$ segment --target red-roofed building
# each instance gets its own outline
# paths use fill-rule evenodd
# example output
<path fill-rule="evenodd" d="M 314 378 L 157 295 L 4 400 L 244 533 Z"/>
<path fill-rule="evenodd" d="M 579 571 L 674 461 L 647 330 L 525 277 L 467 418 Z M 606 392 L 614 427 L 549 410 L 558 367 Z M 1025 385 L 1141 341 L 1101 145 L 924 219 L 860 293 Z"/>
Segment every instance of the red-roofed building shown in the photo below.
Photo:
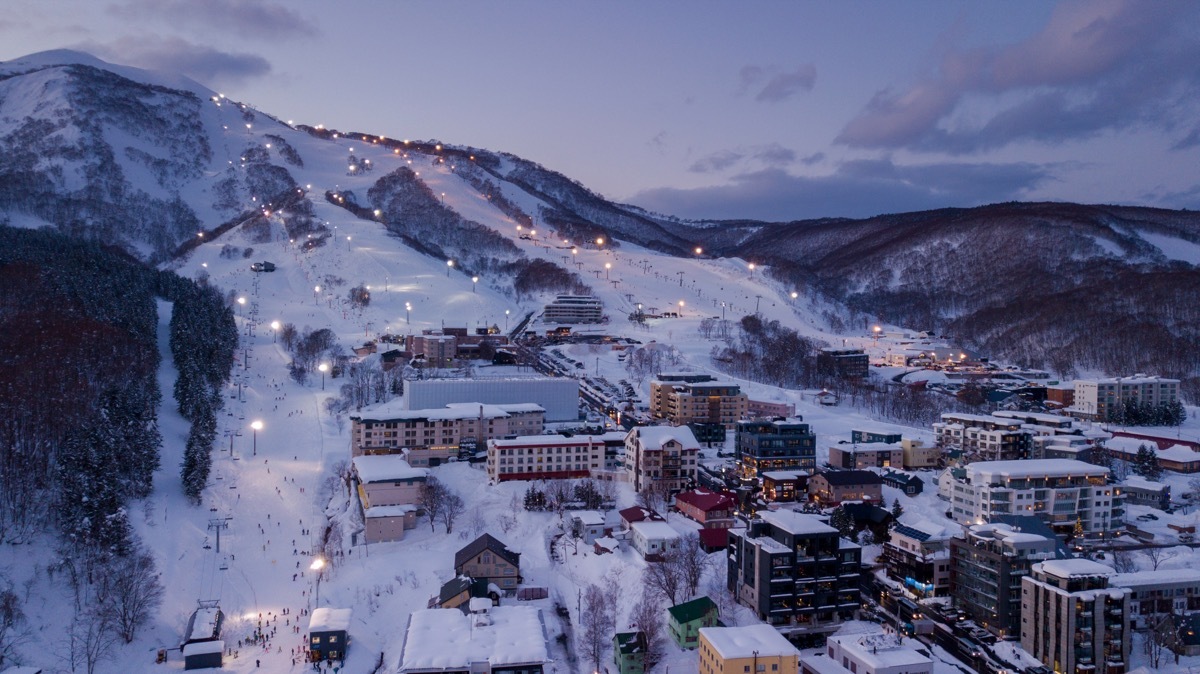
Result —
<path fill-rule="evenodd" d="M 650 521 L 664 521 L 663 517 L 657 513 L 651 510 L 637 506 L 633 506 L 619 511 L 624 530 L 629 530 L 634 522 Z"/>
<path fill-rule="evenodd" d="M 706 552 L 710 553 L 726 549 L 729 541 L 729 528 L 705 528 L 698 531 L 701 548 Z"/>
<path fill-rule="evenodd" d="M 675 498 L 675 507 L 682 514 L 700 523 L 706 528 L 720 528 L 725 529 L 731 527 L 733 523 L 733 516 L 736 509 L 736 500 L 731 496 L 724 493 L 719 493 L 701 488 L 678 493 Z"/>

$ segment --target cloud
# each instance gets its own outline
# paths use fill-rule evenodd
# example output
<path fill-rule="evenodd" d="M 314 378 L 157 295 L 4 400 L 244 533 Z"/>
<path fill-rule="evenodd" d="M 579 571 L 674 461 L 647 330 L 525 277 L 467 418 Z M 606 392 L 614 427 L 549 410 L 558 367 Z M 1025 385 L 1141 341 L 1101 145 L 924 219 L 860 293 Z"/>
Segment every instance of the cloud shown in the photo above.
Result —
<path fill-rule="evenodd" d="M 1185 136 L 1172 146 L 1172 150 L 1181 150 L 1193 147 L 1200 146 L 1200 125 L 1194 128 Z"/>
<path fill-rule="evenodd" d="M 753 90 L 757 92 L 754 97 L 756 101 L 774 103 L 785 101 L 801 91 L 811 91 L 815 84 L 817 74 L 814 64 L 802 64 L 791 72 L 779 72 L 779 68 L 748 65 L 739 70 L 739 81 L 738 94 L 743 95 Z"/>
<path fill-rule="evenodd" d="M 206 85 L 227 84 L 266 75 L 272 70 L 269 62 L 261 56 L 245 53 L 232 53 L 220 51 L 204 45 L 197 45 L 178 38 L 139 38 L 125 37 L 109 43 L 84 44 L 81 48 L 108 60 L 155 70 L 181 73 Z"/>
<path fill-rule="evenodd" d="M 825 159 L 826 156 L 824 152 L 816 152 L 800 159 L 801 163 L 807 166 L 813 165 Z"/>
<path fill-rule="evenodd" d="M 660 188 L 644 191 L 629 198 L 630 202 L 653 211 L 698 219 L 728 219 L 749 218 L 772 221 L 825 217 L 866 217 L 879 214 L 956 206 L 969 206 L 1019 199 L 1050 179 L 1051 167 L 1026 163 L 993 164 L 952 162 L 920 165 L 898 165 L 887 159 L 848 162 L 841 164 L 834 173 L 822 176 L 796 176 L 776 167 L 735 175 L 727 184 L 694 189 Z"/>
<path fill-rule="evenodd" d="M 1200 40 L 1188 30 L 1200 16 L 1200 5 L 1185 3 L 1143 3 L 1121 0 L 1107 0 L 1059 4 L 1044 27 L 1035 35 L 1012 45 L 977 49 L 949 49 L 942 55 L 936 72 L 905 89 L 878 90 L 860 113 L 843 127 L 835 142 L 853 147 L 967 153 L 993 149 L 1024 140 L 1053 143 L 1139 126 L 1168 130 L 1189 119 L 1200 96 L 1200 71 L 1194 65 L 1200 57 Z"/>
<path fill-rule="evenodd" d="M 206 0 L 199 2 L 192 0 L 132 0 L 123 4 L 110 7 L 110 12 L 118 17 L 126 19 L 138 19 L 153 17 L 178 25 L 201 23 L 224 32 L 232 33 L 244 37 L 264 37 L 281 38 L 297 36 L 313 36 L 318 32 L 315 26 L 296 11 L 278 3 L 253 0 Z"/>
<path fill-rule="evenodd" d="M 755 162 L 765 167 L 781 167 L 786 166 L 794 162 L 796 158 L 795 152 L 777 143 L 771 144 L 720 150 L 697 159 L 688 169 L 692 173 L 709 173 L 723 171 L 745 161 Z"/>
<path fill-rule="evenodd" d="M 729 150 L 723 150 L 708 155 L 697 160 L 687 170 L 697 173 L 705 173 L 724 170 L 732 166 L 743 159 L 745 155 L 742 153 Z"/>

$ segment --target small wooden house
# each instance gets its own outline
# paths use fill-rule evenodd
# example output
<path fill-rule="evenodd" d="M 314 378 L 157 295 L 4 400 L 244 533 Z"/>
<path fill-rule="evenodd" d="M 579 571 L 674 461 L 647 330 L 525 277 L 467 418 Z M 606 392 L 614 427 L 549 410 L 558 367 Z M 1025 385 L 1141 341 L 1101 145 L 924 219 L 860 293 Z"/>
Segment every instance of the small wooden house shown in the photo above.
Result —
<path fill-rule="evenodd" d="M 514 590 L 520 582 L 520 553 L 509 550 L 506 545 L 489 534 L 483 534 L 474 541 L 458 551 L 455 556 L 455 573 L 460 576 L 464 575 L 494 583 L 505 591 Z"/>
<path fill-rule="evenodd" d="M 713 627 L 719 625 L 719 611 L 712 599 L 705 595 L 694 600 L 673 606 L 668 609 L 669 618 L 668 623 L 669 631 L 672 638 L 681 649 L 694 649 L 698 647 L 698 641 L 699 629 L 703 627 Z"/>

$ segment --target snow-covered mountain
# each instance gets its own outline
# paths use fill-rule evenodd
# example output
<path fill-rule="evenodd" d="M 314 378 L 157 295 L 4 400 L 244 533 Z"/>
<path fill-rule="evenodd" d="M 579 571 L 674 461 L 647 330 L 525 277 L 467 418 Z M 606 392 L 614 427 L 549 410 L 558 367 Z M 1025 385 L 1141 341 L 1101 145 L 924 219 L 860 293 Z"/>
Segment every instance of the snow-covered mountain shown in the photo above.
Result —
<path fill-rule="evenodd" d="M 354 218 L 382 225 L 397 245 L 438 260 L 451 260 L 468 276 L 482 275 L 517 296 L 602 286 L 571 259 L 571 248 L 604 239 L 606 247 L 634 246 L 673 258 L 671 273 L 701 280 L 695 248 L 709 258 L 755 262 L 783 293 L 792 290 L 826 307 L 822 321 L 839 333 L 878 321 L 936 331 L 1004 359 L 1058 370 L 1144 370 L 1188 378 L 1200 370 L 1200 331 L 1194 292 L 1200 280 L 1200 215 L 1184 211 L 1063 204 L 1005 204 L 848 220 L 835 218 L 787 223 L 685 221 L 606 200 L 570 178 L 515 155 L 427 140 L 400 140 L 362 132 L 291 125 L 181 77 L 108 64 L 83 53 L 53 50 L 0 64 L 0 222 L 32 227 L 45 226 L 118 245 L 153 263 L 175 261 L 199 244 L 242 226 L 257 241 L 270 241 L 269 217 L 283 223 L 287 238 L 310 248 L 328 243 L 336 233 L 316 211 L 322 202 L 347 210 Z"/>

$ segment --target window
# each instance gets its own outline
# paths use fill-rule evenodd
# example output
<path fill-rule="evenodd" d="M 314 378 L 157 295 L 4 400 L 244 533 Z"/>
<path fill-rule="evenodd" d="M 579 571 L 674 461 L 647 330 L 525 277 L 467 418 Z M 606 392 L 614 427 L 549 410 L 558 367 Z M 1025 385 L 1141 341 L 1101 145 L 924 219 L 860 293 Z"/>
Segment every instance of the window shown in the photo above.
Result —
<path fill-rule="evenodd" d="M 312 638 L 311 636 L 311 641 L 312 645 L 320 645 L 321 640 L 319 636 L 313 636 Z"/>
<path fill-rule="evenodd" d="M 330 644 L 337 643 L 337 639 L 338 640 L 336 635 L 331 635 L 329 638 L 329 642 Z"/>

